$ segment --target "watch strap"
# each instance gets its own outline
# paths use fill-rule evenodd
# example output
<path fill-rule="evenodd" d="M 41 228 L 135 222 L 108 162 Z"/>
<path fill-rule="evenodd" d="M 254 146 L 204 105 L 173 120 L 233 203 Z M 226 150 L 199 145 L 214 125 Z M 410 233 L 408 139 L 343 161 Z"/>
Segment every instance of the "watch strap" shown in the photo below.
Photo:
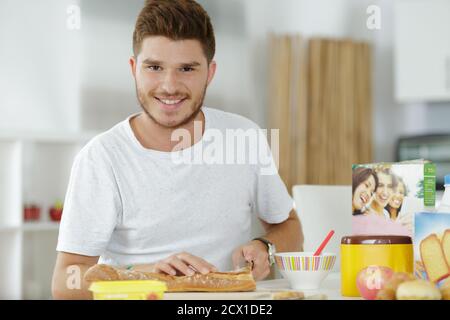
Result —
<path fill-rule="evenodd" d="M 257 237 L 258 238 L 254 238 L 253 241 L 256 240 L 263 242 L 266 245 L 268 254 L 269 254 L 269 263 L 271 267 L 275 262 L 274 252 L 275 250 L 275 246 L 273 243 L 266 239 L 265 238 Z"/>
<path fill-rule="evenodd" d="M 272 246 L 273 244 L 271 242 L 266 239 L 259 237 L 255 238 L 252 241 L 258 240 L 262 242 L 266 245 L 267 249 L 268 251 L 269 249 L 271 244 Z"/>

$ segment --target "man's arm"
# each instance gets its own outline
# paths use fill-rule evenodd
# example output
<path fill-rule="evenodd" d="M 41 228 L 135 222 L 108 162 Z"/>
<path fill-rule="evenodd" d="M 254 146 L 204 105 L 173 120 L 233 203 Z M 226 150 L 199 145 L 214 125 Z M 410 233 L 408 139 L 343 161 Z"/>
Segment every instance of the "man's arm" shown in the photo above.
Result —
<path fill-rule="evenodd" d="M 52 280 L 52 294 L 54 299 L 72 299 L 81 300 L 92 299 L 92 293 L 88 290 L 89 286 L 89 283 L 85 282 L 83 278 L 84 274 L 89 268 L 97 263 L 100 257 L 92 257 L 62 252 L 58 252 Z"/>
<path fill-rule="evenodd" d="M 281 223 L 277 224 L 270 224 L 260 219 L 266 233 L 267 234 L 262 237 L 275 244 L 276 248 L 278 252 L 284 252 L 303 251 L 304 238 L 301 223 L 295 210 L 292 210 L 289 215 L 288 219 Z"/>
<path fill-rule="evenodd" d="M 294 209 L 292 210 L 289 215 L 288 219 L 281 223 L 275 224 L 270 224 L 261 220 L 261 222 L 265 230 L 266 234 L 262 237 L 274 243 L 278 252 L 301 251 L 303 250 L 303 246 L 304 238 L 301 223 Z M 242 257 L 247 261 L 253 261 L 253 274 L 256 280 L 264 279 L 270 272 L 269 258 L 266 245 L 262 242 L 258 240 L 254 240 L 236 249 L 232 256 L 233 265 L 236 267 L 242 259 Z"/>

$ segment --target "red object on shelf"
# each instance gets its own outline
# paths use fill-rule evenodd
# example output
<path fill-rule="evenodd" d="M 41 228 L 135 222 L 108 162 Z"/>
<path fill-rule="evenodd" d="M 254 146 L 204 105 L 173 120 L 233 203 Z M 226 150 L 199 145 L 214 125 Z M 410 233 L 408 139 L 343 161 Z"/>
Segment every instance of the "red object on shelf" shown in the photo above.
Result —
<path fill-rule="evenodd" d="M 52 221 L 60 221 L 62 216 L 63 209 L 62 208 L 58 208 L 52 207 L 49 211 L 50 217 Z"/>
<path fill-rule="evenodd" d="M 38 206 L 34 205 L 24 206 L 24 220 L 27 221 L 32 221 L 39 220 L 40 218 L 40 213 L 41 209 Z"/>
<path fill-rule="evenodd" d="M 53 221 L 60 221 L 62 216 L 63 210 L 63 205 L 62 201 L 59 200 L 55 202 L 55 203 L 49 210 L 50 219 Z"/>

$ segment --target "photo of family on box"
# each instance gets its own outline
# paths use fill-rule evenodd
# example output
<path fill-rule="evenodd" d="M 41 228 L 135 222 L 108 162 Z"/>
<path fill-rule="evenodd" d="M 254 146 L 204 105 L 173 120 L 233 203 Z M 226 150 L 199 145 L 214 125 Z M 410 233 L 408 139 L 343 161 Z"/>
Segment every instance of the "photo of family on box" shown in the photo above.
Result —
<path fill-rule="evenodd" d="M 435 203 L 435 166 L 430 162 L 423 160 L 406 162 L 396 163 L 385 163 L 354 165 L 352 172 L 352 216 L 353 234 L 386 234 L 412 236 L 413 232 L 414 213 L 425 211 L 427 207 L 432 207 Z"/>

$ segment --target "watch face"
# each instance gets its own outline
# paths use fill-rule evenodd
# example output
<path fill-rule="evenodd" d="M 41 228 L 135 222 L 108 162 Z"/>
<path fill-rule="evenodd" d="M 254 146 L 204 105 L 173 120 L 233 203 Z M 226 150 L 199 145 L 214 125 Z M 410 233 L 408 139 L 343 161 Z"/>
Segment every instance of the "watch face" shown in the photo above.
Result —
<path fill-rule="evenodd" d="M 274 255 L 276 251 L 275 250 L 275 245 L 270 243 L 269 245 L 268 243 L 268 250 L 270 266 L 271 266 L 275 263 L 275 259 Z"/>
<path fill-rule="evenodd" d="M 267 250 L 269 255 L 269 259 L 272 263 L 273 264 L 272 260 L 274 260 L 274 255 L 276 251 L 276 248 L 274 244 L 267 240 L 263 238 L 257 238 L 253 240 L 259 240 L 265 244 L 267 246 L 268 250 Z"/>
<path fill-rule="evenodd" d="M 274 254 L 276 252 L 276 248 L 274 244 L 270 244 L 269 247 L 269 252 L 270 254 Z"/>

